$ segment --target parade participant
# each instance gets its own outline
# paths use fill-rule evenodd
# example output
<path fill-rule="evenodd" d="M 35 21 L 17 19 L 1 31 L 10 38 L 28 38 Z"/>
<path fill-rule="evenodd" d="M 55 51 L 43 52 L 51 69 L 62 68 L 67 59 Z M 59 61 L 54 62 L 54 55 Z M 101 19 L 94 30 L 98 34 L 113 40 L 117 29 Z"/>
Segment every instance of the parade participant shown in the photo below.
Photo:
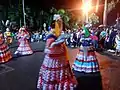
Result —
<path fill-rule="evenodd" d="M 5 41 L 3 37 L 2 31 L 0 31 L 0 63 L 3 63 L 9 61 L 12 57 L 10 50 L 9 52 L 9 48 L 5 43 Z"/>
<path fill-rule="evenodd" d="M 106 29 L 104 29 L 100 34 L 99 41 L 101 50 L 102 49 L 104 49 L 104 43 L 105 39 L 107 32 L 106 34 Z"/>
<path fill-rule="evenodd" d="M 92 33 L 91 31 L 91 36 L 90 37 L 92 40 L 93 45 L 95 49 L 98 49 L 98 37 L 96 36 L 94 30 Z"/>
<path fill-rule="evenodd" d="M 60 18 L 52 22 L 51 28 L 52 28 L 49 33 L 47 37 L 46 36 L 46 40 L 45 57 L 43 63 L 40 69 L 38 82 L 37 87 L 40 90 L 73 90 L 76 85 L 76 80 L 71 70 L 70 65 L 68 59 L 67 49 L 66 46 L 64 42 L 65 41 L 62 35 L 62 37 L 59 35 L 61 35 L 62 25 L 62 19 L 59 17 Z"/>
<path fill-rule="evenodd" d="M 35 41 L 39 42 L 40 40 L 40 36 L 38 31 L 36 31 L 35 34 Z"/>
<path fill-rule="evenodd" d="M 120 56 L 120 31 L 118 31 L 118 34 L 117 34 L 115 39 L 116 47 L 115 55 Z"/>
<path fill-rule="evenodd" d="M 77 37 L 76 32 L 73 32 L 73 39 L 72 37 L 73 42 L 73 46 L 76 47 L 77 45 Z"/>
<path fill-rule="evenodd" d="M 28 32 L 27 31 L 23 26 L 21 29 L 20 27 L 17 38 L 19 42 L 19 46 L 16 52 L 15 53 L 15 54 L 22 55 L 26 55 L 33 54 L 33 52 L 30 46 L 28 41 L 29 37 L 30 37 Z"/>
<path fill-rule="evenodd" d="M 109 42 L 110 50 L 114 50 L 115 38 L 117 33 L 117 29 L 115 29 L 113 28 L 110 34 L 109 38 Z"/>
<path fill-rule="evenodd" d="M 88 31 L 86 27 L 83 27 L 83 33 L 82 31 L 83 35 L 81 39 L 80 38 L 81 43 L 80 50 L 79 48 L 79 53 L 77 54 L 76 59 L 72 67 L 73 67 L 73 70 L 76 71 L 87 73 L 99 72 L 97 71 L 99 71 L 99 67 L 97 59 L 95 54 L 94 49 L 91 38 L 90 37 L 90 33 L 88 33 Z"/>
<path fill-rule="evenodd" d="M 7 28 L 5 34 L 4 32 L 4 37 L 6 42 L 8 45 L 12 43 L 13 40 L 12 35 L 12 31 L 11 33 L 9 28 Z"/>

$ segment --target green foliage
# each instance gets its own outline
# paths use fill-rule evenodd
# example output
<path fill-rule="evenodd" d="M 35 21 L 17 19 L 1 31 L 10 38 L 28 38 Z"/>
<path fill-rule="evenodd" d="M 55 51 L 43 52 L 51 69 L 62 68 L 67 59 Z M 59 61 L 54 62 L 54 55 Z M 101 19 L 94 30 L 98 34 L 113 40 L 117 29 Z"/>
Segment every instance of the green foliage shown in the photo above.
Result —
<path fill-rule="evenodd" d="M 62 15 L 66 13 L 64 9 L 60 9 L 56 12 L 61 15 Z"/>
<path fill-rule="evenodd" d="M 46 23 L 48 27 L 50 25 L 53 19 L 53 15 L 56 14 L 60 14 L 66 26 L 69 27 L 77 28 L 77 24 L 76 21 L 77 23 L 77 18 L 73 17 L 72 17 L 71 13 L 64 9 L 61 9 L 57 10 L 57 9 L 53 7 L 50 9 L 46 10 L 38 8 L 31 8 L 27 6 L 25 7 L 26 21 L 27 25 L 29 25 L 31 27 L 41 27 L 41 28 L 43 27 L 43 23 Z M 15 21 L 20 24 L 20 20 L 21 20 L 23 24 L 23 15 L 22 4 L 21 0 L 19 0 L 19 5 L 17 6 L 13 6 L 8 8 L 8 19 L 11 21 Z"/>
<path fill-rule="evenodd" d="M 89 21 L 91 24 L 95 24 L 99 23 L 99 17 L 94 13 L 92 13 L 89 17 Z"/>
<path fill-rule="evenodd" d="M 57 12 L 57 14 L 60 14 L 63 20 L 63 21 L 67 27 L 71 26 L 69 24 L 70 18 L 71 16 L 69 12 L 63 9 L 59 9 Z"/>
<path fill-rule="evenodd" d="M 115 1 L 113 0 L 109 3 L 108 2 L 107 9 L 107 13 L 111 12 L 114 7 L 115 9 Z"/>
<path fill-rule="evenodd" d="M 120 2 L 119 0 L 110 0 L 112 1 L 108 3 L 107 8 L 107 13 L 109 13 L 115 8 L 116 4 Z"/>
<path fill-rule="evenodd" d="M 19 17 L 19 13 L 15 7 L 13 6 L 9 8 L 8 9 L 8 18 L 10 21 L 14 21 L 18 19 Z"/>
<path fill-rule="evenodd" d="M 57 13 L 57 9 L 53 7 L 52 7 L 49 12 L 51 13 L 49 14 L 53 14 L 52 15 L 56 13 Z"/>
<path fill-rule="evenodd" d="M 69 28 L 73 29 L 71 28 L 77 29 L 79 25 L 77 24 L 79 24 L 78 19 L 74 13 L 70 15 L 69 26 Z"/>

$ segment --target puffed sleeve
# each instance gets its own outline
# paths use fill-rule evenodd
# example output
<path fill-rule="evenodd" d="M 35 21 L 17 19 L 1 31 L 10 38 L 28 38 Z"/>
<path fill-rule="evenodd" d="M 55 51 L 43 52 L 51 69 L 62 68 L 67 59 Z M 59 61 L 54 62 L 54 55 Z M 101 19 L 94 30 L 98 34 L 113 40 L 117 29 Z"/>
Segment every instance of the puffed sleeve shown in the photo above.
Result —
<path fill-rule="evenodd" d="M 47 39 L 46 43 L 46 47 L 49 48 L 52 43 L 56 41 L 55 40 L 54 38 L 50 38 L 48 39 Z"/>
<path fill-rule="evenodd" d="M 55 39 L 54 38 L 50 38 L 48 39 L 47 39 L 46 43 L 46 47 L 44 51 L 44 53 L 51 54 L 59 54 L 63 52 L 64 51 L 63 48 L 62 44 L 57 44 L 52 47 L 50 47 L 53 42 L 55 43 Z"/>

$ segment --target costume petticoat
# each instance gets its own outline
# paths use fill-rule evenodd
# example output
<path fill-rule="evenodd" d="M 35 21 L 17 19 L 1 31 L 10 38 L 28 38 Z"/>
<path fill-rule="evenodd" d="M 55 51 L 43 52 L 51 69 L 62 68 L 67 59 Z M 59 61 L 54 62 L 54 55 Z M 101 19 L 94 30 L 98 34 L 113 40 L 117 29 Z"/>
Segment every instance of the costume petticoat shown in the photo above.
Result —
<path fill-rule="evenodd" d="M 33 54 L 33 52 L 30 46 L 28 41 L 29 35 L 27 34 L 21 34 L 23 35 L 18 35 L 19 40 L 18 38 L 19 43 L 19 47 L 18 48 L 14 54 L 25 55 Z"/>
<path fill-rule="evenodd" d="M 37 87 L 40 90 L 73 90 L 76 85 L 76 80 L 71 70 L 69 62 L 66 57 L 65 51 L 66 53 L 65 45 L 64 43 L 60 44 L 57 45 L 52 48 L 50 48 L 48 47 L 52 44 L 51 43 L 55 41 L 55 40 L 54 36 L 47 39 L 45 51 L 45 57 L 42 65 L 40 69 L 38 82 Z"/>
<path fill-rule="evenodd" d="M 8 62 L 12 57 L 11 53 L 8 46 L 6 45 L 4 39 L 3 41 L 2 37 L 0 37 L 0 63 Z"/>
<path fill-rule="evenodd" d="M 97 59 L 95 53 L 93 46 L 90 45 L 92 45 L 91 41 L 92 43 L 91 38 L 81 38 L 81 43 L 82 43 L 80 47 L 79 52 L 76 57 L 76 60 L 74 62 L 73 67 L 72 65 L 73 70 L 81 72 L 89 73 L 98 72 L 99 71 L 99 67 Z"/>

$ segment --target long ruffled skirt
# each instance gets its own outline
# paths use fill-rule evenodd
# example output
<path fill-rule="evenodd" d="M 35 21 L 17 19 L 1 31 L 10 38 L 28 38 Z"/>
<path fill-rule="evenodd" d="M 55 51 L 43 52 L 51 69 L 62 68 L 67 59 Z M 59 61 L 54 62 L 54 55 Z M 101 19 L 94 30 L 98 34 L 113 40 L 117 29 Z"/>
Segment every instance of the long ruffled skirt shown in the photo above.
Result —
<path fill-rule="evenodd" d="M 76 84 L 76 80 L 71 70 L 69 62 L 65 60 L 65 56 L 54 57 L 54 59 L 52 56 L 52 58 L 47 55 L 45 57 L 39 73 L 39 77 L 38 81 L 37 88 L 41 90 L 73 90 L 77 83 Z"/>
<path fill-rule="evenodd" d="M 83 51 L 79 50 L 81 51 L 77 54 L 76 59 L 72 67 L 73 69 L 73 70 L 81 72 L 89 73 L 98 72 L 99 71 L 99 67 L 97 59 L 94 51 L 92 51 L 92 50 L 87 52 L 87 55 L 85 55 Z"/>
<path fill-rule="evenodd" d="M 3 63 L 9 61 L 12 57 L 11 53 L 8 46 L 3 42 L 4 43 L 0 44 L 0 63 Z"/>
<path fill-rule="evenodd" d="M 33 52 L 27 40 L 23 41 L 25 40 L 21 41 L 18 48 L 15 53 L 15 54 L 26 55 L 32 54 Z"/>

